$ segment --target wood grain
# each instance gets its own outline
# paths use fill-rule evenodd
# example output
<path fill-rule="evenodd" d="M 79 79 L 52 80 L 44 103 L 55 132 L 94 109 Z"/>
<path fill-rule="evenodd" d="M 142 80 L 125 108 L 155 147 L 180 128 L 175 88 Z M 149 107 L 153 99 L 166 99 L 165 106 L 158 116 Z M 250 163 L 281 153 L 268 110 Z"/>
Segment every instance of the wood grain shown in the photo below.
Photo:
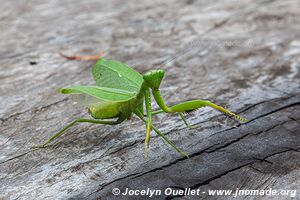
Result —
<path fill-rule="evenodd" d="M 203 191 L 210 189 L 299 189 L 300 129 L 300 50 L 299 13 L 300 5 L 297 0 L 221 1 L 192 0 L 184 1 L 175 0 L 157 1 L 103 1 L 89 0 L 82 2 L 73 0 L 63 1 L 9 1 L 1 0 L 0 15 L 0 152 L 0 199 L 117 199 L 122 196 L 112 196 L 111 190 L 116 187 L 123 191 L 127 188 L 141 189 L 188 188 L 199 188 Z M 154 123 L 173 142 L 190 155 L 191 159 L 186 159 L 172 149 L 152 132 L 148 160 L 143 159 L 144 124 L 135 117 L 119 125 L 114 126 L 81 124 L 73 128 L 48 148 L 40 150 L 31 150 L 31 146 L 44 141 L 58 131 L 67 123 L 79 117 L 88 116 L 87 109 L 75 105 L 67 96 L 55 93 L 58 87 L 93 83 L 90 72 L 92 61 L 67 61 L 58 53 L 89 55 L 97 54 L 101 50 L 105 51 L 105 57 L 122 61 L 142 73 L 155 68 L 162 68 L 167 72 L 160 89 L 168 104 L 196 98 L 207 99 L 228 108 L 250 120 L 241 126 L 216 111 L 206 108 L 197 111 L 187 116 L 190 123 L 201 125 L 196 129 L 188 130 L 177 115 L 162 114 L 153 118 Z M 289 196 L 261 197 L 250 196 L 234 198 L 230 196 L 210 196 L 203 194 L 199 196 L 158 196 L 153 199 L 289 199 Z M 142 195 L 134 199 L 143 199 Z M 173 61 L 163 64 L 175 57 Z"/>

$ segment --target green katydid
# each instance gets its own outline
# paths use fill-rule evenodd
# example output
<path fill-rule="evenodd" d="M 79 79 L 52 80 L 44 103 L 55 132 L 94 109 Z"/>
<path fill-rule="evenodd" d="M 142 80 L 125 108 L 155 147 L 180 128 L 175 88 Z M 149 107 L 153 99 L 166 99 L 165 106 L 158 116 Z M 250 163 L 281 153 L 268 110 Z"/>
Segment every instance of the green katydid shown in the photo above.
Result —
<path fill-rule="evenodd" d="M 202 107 L 207 106 L 211 107 L 228 115 L 232 116 L 245 123 L 245 119 L 222 107 L 206 100 L 195 100 L 183 102 L 170 107 L 166 105 L 159 91 L 159 87 L 164 76 L 164 71 L 160 69 L 156 70 L 152 70 L 142 75 L 125 64 L 112 60 L 107 60 L 103 58 L 100 58 L 92 68 L 92 74 L 97 86 L 76 86 L 59 89 L 62 94 L 83 94 L 93 97 L 97 101 L 88 105 L 89 113 L 93 119 L 89 119 L 81 118 L 77 119 L 66 126 L 59 132 L 46 141 L 44 144 L 35 147 L 44 147 L 50 143 L 50 142 L 64 133 L 68 129 L 76 124 L 81 123 L 106 124 L 111 125 L 118 124 L 129 118 L 134 114 L 146 124 L 145 151 L 145 158 L 147 155 L 147 151 L 150 138 L 150 131 L 153 130 L 177 151 L 187 158 L 189 156 L 182 151 L 163 135 L 152 123 L 152 116 L 161 113 L 178 113 L 185 124 L 188 128 L 192 128 L 185 119 L 183 113 L 195 110 Z M 156 102 L 161 110 L 153 111 L 151 107 L 151 92 Z M 146 113 L 143 112 L 145 107 Z M 116 119 L 113 121 L 110 119 Z"/>

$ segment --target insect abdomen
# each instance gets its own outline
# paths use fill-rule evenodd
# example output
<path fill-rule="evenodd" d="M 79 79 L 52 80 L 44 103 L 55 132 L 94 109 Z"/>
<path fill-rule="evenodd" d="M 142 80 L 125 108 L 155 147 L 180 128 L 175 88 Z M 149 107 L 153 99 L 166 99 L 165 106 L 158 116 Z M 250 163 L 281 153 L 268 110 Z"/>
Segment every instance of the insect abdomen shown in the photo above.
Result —
<path fill-rule="evenodd" d="M 118 102 L 100 102 L 96 104 L 94 104 L 88 107 L 89 114 L 94 118 L 97 119 L 105 119 L 114 118 L 120 115 L 120 108 L 121 104 Z"/>

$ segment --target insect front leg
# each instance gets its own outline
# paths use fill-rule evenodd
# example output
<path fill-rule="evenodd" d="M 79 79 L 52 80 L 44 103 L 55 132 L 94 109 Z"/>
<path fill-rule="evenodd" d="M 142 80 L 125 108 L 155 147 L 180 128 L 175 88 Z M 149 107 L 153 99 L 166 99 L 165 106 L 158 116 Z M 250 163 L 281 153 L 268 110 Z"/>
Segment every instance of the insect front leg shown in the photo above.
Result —
<path fill-rule="evenodd" d="M 149 88 L 148 88 L 144 90 L 145 100 L 146 109 L 147 117 L 147 123 L 146 132 L 145 143 L 145 147 L 144 154 L 145 158 L 147 158 L 149 143 L 150 139 L 150 135 L 152 123 L 152 116 L 151 101 L 151 97 Z"/>
<path fill-rule="evenodd" d="M 221 112 L 230 116 L 232 116 L 239 120 L 243 122 L 247 122 L 247 120 L 232 112 L 218 105 L 206 100 L 196 100 L 188 101 L 174 105 L 175 106 L 168 107 L 165 103 L 158 89 L 154 89 L 156 90 L 152 90 L 153 95 L 157 103 L 162 110 L 159 110 L 151 114 L 158 114 L 162 112 L 162 111 L 169 113 L 180 113 L 180 116 L 182 116 L 181 112 L 187 112 L 192 111 L 198 109 L 202 107 L 208 106 L 217 110 Z M 183 117 L 183 121 L 185 121 Z"/>
<path fill-rule="evenodd" d="M 60 131 L 54 135 L 44 143 L 40 145 L 36 145 L 32 147 L 35 148 L 42 148 L 47 147 L 48 144 L 55 139 L 60 136 L 67 130 L 78 123 L 87 123 L 100 124 L 104 124 L 113 125 L 118 124 L 125 120 L 124 118 L 118 118 L 118 120 L 116 121 L 112 121 L 100 120 L 88 119 L 80 118 L 78 119 L 73 121 L 66 126 Z"/>

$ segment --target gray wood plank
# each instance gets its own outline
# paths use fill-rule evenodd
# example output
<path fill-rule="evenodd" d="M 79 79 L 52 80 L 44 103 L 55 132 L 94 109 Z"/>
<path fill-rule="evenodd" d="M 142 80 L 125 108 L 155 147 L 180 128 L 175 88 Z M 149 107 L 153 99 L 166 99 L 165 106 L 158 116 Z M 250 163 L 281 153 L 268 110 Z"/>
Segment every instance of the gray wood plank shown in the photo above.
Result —
<path fill-rule="evenodd" d="M 1 1 L 0 14 L 0 164 L 0 199 L 143 199 L 145 196 L 114 196 L 111 191 L 115 187 L 123 191 L 127 188 L 143 189 L 147 188 L 163 190 L 168 187 L 179 188 L 198 188 L 202 191 L 213 189 L 282 189 L 297 190 L 299 186 L 299 140 L 300 63 L 299 0 L 234 1 L 226 0 L 213 2 L 204 0 L 194 1 L 108 1 L 41 1 L 35 0 L 23 2 L 13 1 Z M 79 84 L 93 84 L 90 72 L 92 61 L 67 61 L 57 53 L 91 55 L 104 49 L 107 58 L 120 60 L 142 73 L 155 68 L 163 68 L 167 72 L 161 87 L 161 91 L 168 104 L 196 98 L 208 99 L 238 113 L 251 121 L 241 125 L 208 108 L 201 109 L 187 116 L 189 123 L 200 125 L 197 129 L 188 130 L 177 115 L 165 114 L 153 117 L 154 124 L 173 142 L 190 155 L 191 159 L 186 159 L 172 149 L 152 132 L 148 160 L 143 159 L 144 124 L 135 117 L 117 126 L 80 124 L 58 139 L 48 148 L 40 150 L 29 149 L 32 145 L 43 142 L 58 131 L 68 122 L 88 114 L 86 109 L 75 105 L 67 96 L 56 93 L 57 88 Z M 152 198 L 199 199 L 290 199 L 290 196 L 210 196 L 204 193 L 199 196 L 157 196 Z M 175 58 L 172 62 L 162 65 L 165 61 Z"/>

